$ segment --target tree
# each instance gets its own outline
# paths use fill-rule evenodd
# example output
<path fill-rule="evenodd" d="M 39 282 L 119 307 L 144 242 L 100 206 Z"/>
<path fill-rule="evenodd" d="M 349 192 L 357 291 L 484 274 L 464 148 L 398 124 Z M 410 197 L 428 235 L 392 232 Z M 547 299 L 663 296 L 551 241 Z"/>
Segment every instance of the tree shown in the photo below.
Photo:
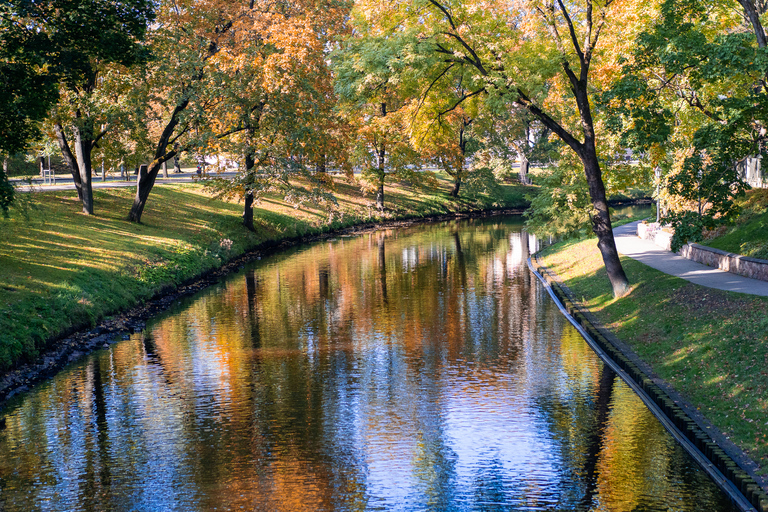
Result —
<path fill-rule="evenodd" d="M 431 53 L 432 76 L 441 77 L 441 71 L 456 65 L 471 69 L 476 77 L 477 88 L 465 95 L 488 94 L 489 102 L 496 108 L 505 104 L 523 109 L 559 137 L 574 151 L 583 166 L 593 207 L 591 221 L 614 294 L 621 297 L 628 289 L 628 281 L 616 251 L 597 149 L 597 137 L 591 104 L 593 87 L 590 81 L 592 66 L 603 56 L 598 45 L 602 31 L 620 18 L 612 16 L 612 1 L 600 2 L 588 0 L 567 4 L 561 0 L 520 1 L 462 2 L 451 0 L 416 0 L 383 7 L 379 2 L 360 2 L 361 18 L 385 32 L 419 47 L 418 54 L 423 54 L 426 47 Z"/>
<path fill-rule="evenodd" d="M 499 178 L 511 178 L 513 173 L 511 163 L 516 159 L 519 164 L 517 175 L 521 184 L 532 184 L 529 175 L 531 161 L 538 161 L 548 165 L 553 157 L 556 147 L 548 139 L 550 132 L 534 119 L 530 115 L 526 110 L 514 107 L 510 109 L 504 109 L 485 116 L 477 129 L 483 148 L 477 156 L 487 165 L 494 169 L 494 174 Z"/>
<path fill-rule="evenodd" d="M 704 152 L 695 152 L 691 149 L 686 156 L 681 156 L 667 177 L 666 196 L 674 198 L 673 207 L 663 218 L 673 226 L 675 232 L 671 242 L 672 251 L 678 251 L 685 243 L 702 241 L 703 229 L 712 229 L 718 225 L 728 221 L 737 215 L 739 210 L 734 204 L 733 199 L 744 193 L 748 186 L 739 178 L 737 168 L 728 160 L 711 158 Z"/>
<path fill-rule="evenodd" d="M 410 138 L 414 147 L 426 160 L 434 163 L 453 179 L 454 186 L 449 194 L 458 198 L 462 183 L 466 181 L 471 169 L 470 159 L 479 148 L 479 141 L 473 129 L 482 113 L 477 96 L 469 99 L 463 98 L 467 91 L 464 86 L 465 77 L 461 73 L 430 83 L 415 84 L 408 87 L 418 92 L 429 90 L 430 94 L 410 99 L 406 117 L 408 121 Z M 415 74 L 414 78 L 424 81 L 429 78 L 424 75 Z"/>
<path fill-rule="evenodd" d="M 139 222 L 155 180 L 163 164 L 181 152 L 205 148 L 236 133 L 249 129 L 242 116 L 232 115 L 217 119 L 214 113 L 234 95 L 254 94 L 249 108 L 256 108 L 260 101 L 262 79 L 270 80 L 268 72 L 258 77 L 253 85 L 248 80 L 252 65 L 258 67 L 269 57 L 276 66 L 281 63 L 287 66 L 294 57 L 312 53 L 299 43 L 307 33 L 329 27 L 327 19 L 344 19 L 339 15 L 346 7 L 345 2 L 330 0 L 319 2 L 296 0 L 283 2 L 257 1 L 224 2 L 215 0 L 188 1 L 160 4 L 157 29 L 152 32 L 152 44 L 165 58 L 156 62 L 145 81 L 148 129 L 142 137 L 144 144 L 152 146 L 150 162 L 139 176 L 136 195 L 129 216 L 130 221 Z"/>
<path fill-rule="evenodd" d="M 665 220 L 675 225 L 674 248 L 678 248 L 688 240 L 700 240 L 703 227 L 711 228 L 732 218 L 737 212 L 733 199 L 744 192 L 746 185 L 736 169 L 747 157 L 763 152 L 768 124 L 768 90 L 765 85 L 768 62 L 764 31 L 758 15 L 765 9 L 751 0 L 732 2 L 710 2 L 705 0 L 665 1 L 659 3 L 657 21 L 638 33 L 636 48 L 623 67 L 623 77 L 602 98 L 611 116 L 611 128 L 621 135 L 626 145 L 649 153 L 665 171 L 667 187 L 664 193 L 672 207 Z"/>
<path fill-rule="evenodd" d="M 0 153 L 8 154 L 23 151 L 29 141 L 39 136 L 39 123 L 46 115 L 50 106 L 57 100 L 57 87 L 55 69 L 51 67 L 54 55 L 53 42 L 48 31 L 43 29 L 48 27 L 34 22 L 35 3 L 19 0 L 13 0 L 0 4 Z"/>
<path fill-rule="evenodd" d="M 430 178 L 426 173 L 417 177 L 413 174 L 420 165 L 419 156 L 413 147 L 409 135 L 408 115 L 409 95 L 399 85 L 402 71 L 411 64 L 396 39 L 379 38 L 372 34 L 364 35 L 359 32 L 363 25 L 358 25 L 354 35 L 346 40 L 334 55 L 334 69 L 336 76 L 336 90 L 340 97 L 342 110 L 354 133 L 352 157 L 355 165 L 361 168 L 363 177 L 375 192 L 376 209 L 384 210 L 384 188 L 387 180 L 392 178 L 422 180 Z"/>
<path fill-rule="evenodd" d="M 25 0 L 10 0 L 0 11 L 4 31 L 2 47 L 6 60 L 1 67 L 14 78 L 4 83 L 9 90 L 4 96 L 3 106 L 16 111 L 4 120 L 12 125 L 4 128 L 1 132 L 14 134 L 17 148 L 37 133 L 37 122 L 59 96 L 57 88 L 63 93 L 63 104 L 57 113 L 56 130 L 65 161 L 69 164 L 85 213 L 93 213 L 90 152 L 103 134 L 98 132 L 90 98 L 98 84 L 100 71 L 113 64 L 130 65 L 145 57 L 144 50 L 139 43 L 153 15 L 153 3 L 148 0 L 132 0 L 121 2 L 106 0 L 52 0 L 41 2 Z M 60 122 L 64 117 L 68 118 L 67 129 Z"/>

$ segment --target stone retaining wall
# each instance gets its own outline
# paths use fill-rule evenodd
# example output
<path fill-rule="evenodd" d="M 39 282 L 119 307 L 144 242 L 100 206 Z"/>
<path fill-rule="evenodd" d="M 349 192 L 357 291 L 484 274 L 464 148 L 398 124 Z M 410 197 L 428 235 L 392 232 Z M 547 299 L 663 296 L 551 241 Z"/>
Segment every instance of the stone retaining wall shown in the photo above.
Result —
<path fill-rule="evenodd" d="M 637 231 L 638 237 L 652 241 L 658 246 L 666 250 L 671 250 L 671 245 L 672 233 L 663 231 L 658 223 L 642 223 L 642 222 L 637 225 Z"/>
<path fill-rule="evenodd" d="M 728 272 L 763 281 L 768 281 L 768 260 L 759 259 L 731 253 L 725 251 L 696 244 L 685 244 L 679 252 L 681 256 L 696 262 Z M 638 237 L 652 241 L 658 246 L 667 250 L 671 250 L 671 242 L 672 234 L 664 231 L 658 223 L 638 223 L 637 228 Z"/>
<path fill-rule="evenodd" d="M 731 253 L 717 249 L 696 244 L 688 244 L 683 246 L 679 254 L 687 259 L 726 271 L 747 277 L 764 281 L 768 281 L 768 260 L 764 260 Z"/>

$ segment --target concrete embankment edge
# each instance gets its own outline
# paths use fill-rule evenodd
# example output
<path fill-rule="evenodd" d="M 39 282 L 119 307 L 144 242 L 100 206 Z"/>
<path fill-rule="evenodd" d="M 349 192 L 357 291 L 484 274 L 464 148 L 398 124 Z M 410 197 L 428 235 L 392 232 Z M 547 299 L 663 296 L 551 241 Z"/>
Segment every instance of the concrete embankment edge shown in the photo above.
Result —
<path fill-rule="evenodd" d="M 697 422 L 693 420 L 667 392 L 658 385 L 626 354 L 609 339 L 593 322 L 586 311 L 570 297 L 567 289 L 550 270 L 543 266 L 535 255 L 528 259 L 529 268 L 540 279 L 558 307 L 605 363 L 617 373 L 638 395 L 669 432 L 727 494 L 741 510 L 768 512 L 768 495 L 751 475 L 727 454 Z"/>

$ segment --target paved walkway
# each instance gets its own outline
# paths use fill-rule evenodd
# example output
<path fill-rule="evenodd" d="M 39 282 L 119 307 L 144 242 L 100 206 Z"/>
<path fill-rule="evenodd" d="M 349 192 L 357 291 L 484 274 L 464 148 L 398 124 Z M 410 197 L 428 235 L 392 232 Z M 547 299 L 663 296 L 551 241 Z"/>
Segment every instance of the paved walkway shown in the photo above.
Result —
<path fill-rule="evenodd" d="M 640 239 L 636 234 L 638 221 L 614 229 L 617 250 L 622 254 L 663 272 L 689 281 L 699 285 L 724 290 L 763 296 L 768 296 L 768 282 L 752 279 L 694 262 L 659 247 L 651 241 Z"/>
<path fill-rule="evenodd" d="M 29 192 L 36 191 L 45 192 L 71 190 L 75 189 L 72 177 L 68 174 L 57 175 L 55 184 L 45 184 L 42 179 L 38 178 L 33 179 L 32 185 L 22 185 L 23 180 L 15 179 L 11 179 L 19 192 Z M 93 174 L 92 189 L 136 187 L 136 175 L 129 174 L 130 180 L 124 182 L 119 176 L 113 175 L 108 176 L 106 181 L 102 181 L 100 175 Z M 180 173 L 169 172 L 169 177 L 164 179 L 161 173 L 155 181 L 155 185 L 186 183 L 193 183 L 201 178 L 193 171 Z M 225 171 L 220 173 L 211 172 L 206 176 L 211 177 L 231 177 L 235 175 L 236 171 Z"/>

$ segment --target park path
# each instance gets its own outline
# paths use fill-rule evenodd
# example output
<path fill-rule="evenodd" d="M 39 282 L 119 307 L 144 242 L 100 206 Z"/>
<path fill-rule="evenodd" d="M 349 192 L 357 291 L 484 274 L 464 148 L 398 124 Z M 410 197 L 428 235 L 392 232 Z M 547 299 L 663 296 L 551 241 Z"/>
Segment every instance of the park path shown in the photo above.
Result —
<path fill-rule="evenodd" d="M 31 186 L 18 179 L 11 179 L 17 192 L 48 192 L 70 190 L 74 190 L 75 188 L 71 175 L 62 175 L 56 177 L 55 184 L 45 184 L 42 179 L 38 178 L 33 179 Z M 92 189 L 136 187 L 136 177 L 132 173 L 129 180 L 122 180 L 118 175 L 112 175 L 108 176 L 106 181 L 102 181 L 100 176 L 94 175 L 92 183 Z M 174 173 L 170 172 L 168 178 L 163 178 L 162 174 L 158 176 L 155 182 L 156 185 L 187 183 L 192 183 L 201 179 L 194 170 L 179 173 Z M 208 176 L 223 177 L 231 177 L 235 175 L 236 171 L 225 171 L 218 173 L 209 173 Z"/>
<path fill-rule="evenodd" d="M 694 262 L 658 246 L 651 241 L 642 239 L 637 236 L 637 222 L 633 222 L 614 229 L 617 250 L 622 254 L 660 271 L 686 280 L 702 286 L 723 290 L 762 296 L 768 296 L 768 282 L 752 279 Z"/>

